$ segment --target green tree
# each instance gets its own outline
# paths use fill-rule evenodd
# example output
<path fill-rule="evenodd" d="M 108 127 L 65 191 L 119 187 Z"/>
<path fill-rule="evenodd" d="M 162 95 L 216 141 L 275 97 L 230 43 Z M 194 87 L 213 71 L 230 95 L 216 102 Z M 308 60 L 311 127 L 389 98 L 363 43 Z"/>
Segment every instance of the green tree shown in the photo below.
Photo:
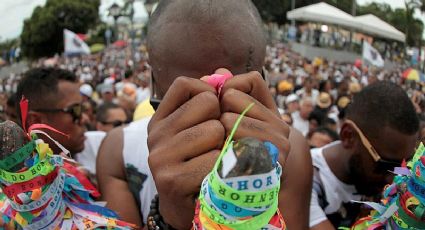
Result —
<path fill-rule="evenodd" d="M 423 28 L 424 26 L 422 22 L 414 17 L 414 10 L 422 5 L 418 5 L 419 1 L 416 1 L 416 3 L 411 3 L 414 1 L 406 2 L 406 8 L 398 8 L 393 10 L 389 4 L 383 3 L 372 3 L 359 7 L 358 11 L 359 15 L 368 14 L 373 14 L 376 16 L 392 25 L 400 31 L 406 34 L 406 43 L 410 46 L 419 46 L 422 38 Z"/>
<path fill-rule="evenodd" d="M 404 10 L 405 16 L 404 22 L 405 24 L 405 32 L 407 36 L 406 41 L 407 39 L 407 43 L 411 46 L 421 46 L 423 29 L 424 26 L 422 22 L 413 16 L 416 9 L 418 9 L 424 12 L 424 0 L 405 0 L 405 12 Z M 396 20 L 393 21 L 396 22 Z"/>
<path fill-rule="evenodd" d="M 87 33 L 88 29 L 94 27 L 99 21 L 98 9 L 100 4 L 100 0 L 47 0 L 45 7 L 39 7 L 35 8 L 30 18 L 25 20 L 22 34 L 21 35 L 21 45 L 24 56 L 33 59 L 50 56 L 63 51 L 63 30 L 65 28 L 77 33 Z"/>
<path fill-rule="evenodd" d="M 357 11 L 358 15 L 372 14 L 385 21 L 388 22 L 390 21 L 391 17 L 394 13 L 390 5 L 386 3 L 379 3 L 374 2 L 367 4 L 368 5 L 359 6 Z"/>
<path fill-rule="evenodd" d="M 15 47 L 19 45 L 19 41 L 16 37 L 15 39 L 11 39 L 5 40 L 0 42 L 0 53 L 1 55 L 2 51 L 7 51 L 11 49 L 13 47 Z"/>
<path fill-rule="evenodd" d="M 279 24 L 283 24 L 286 20 L 286 13 L 289 9 L 290 10 L 291 5 L 290 7 L 291 2 L 287 0 L 253 0 L 253 2 L 257 8 L 262 18 L 265 22 L 275 22 Z"/>
<path fill-rule="evenodd" d="M 91 29 L 90 30 L 88 34 L 88 38 L 86 41 L 86 43 L 90 46 L 97 43 L 106 43 L 105 38 L 105 33 L 108 28 L 108 26 L 106 23 L 102 22 L 100 22 L 95 28 Z"/>

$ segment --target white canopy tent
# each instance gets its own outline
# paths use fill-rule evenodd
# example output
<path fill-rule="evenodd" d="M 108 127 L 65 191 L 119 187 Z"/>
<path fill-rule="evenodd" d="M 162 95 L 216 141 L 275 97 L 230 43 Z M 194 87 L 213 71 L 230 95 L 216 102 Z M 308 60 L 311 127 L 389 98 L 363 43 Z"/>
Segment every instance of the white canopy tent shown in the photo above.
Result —
<path fill-rule="evenodd" d="M 287 18 L 291 20 L 306 21 L 317 22 L 329 24 L 338 25 L 350 28 L 353 28 L 354 18 L 349 14 L 333 6 L 323 2 L 321 2 L 292 10 L 287 13 Z"/>
<path fill-rule="evenodd" d="M 391 39 L 403 42 L 405 42 L 405 35 L 386 22 L 371 14 L 355 17 L 335 7 L 323 2 L 321 2 L 292 10 L 286 13 L 289 20 L 306 21 L 337 25 L 349 29 L 355 29 L 355 30 L 379 37 Z"/>
<path fill-rule="evenodd" d="M 391 25 L 372 14 L 368 14 L 366 15 L 358 16 L 354 18 L 355 22 L 355 29 L 369 34 L 378 36 L 379 37 L 391 39 L 403 42 L 405 42 L 405 34 L 401 32 Z"/>

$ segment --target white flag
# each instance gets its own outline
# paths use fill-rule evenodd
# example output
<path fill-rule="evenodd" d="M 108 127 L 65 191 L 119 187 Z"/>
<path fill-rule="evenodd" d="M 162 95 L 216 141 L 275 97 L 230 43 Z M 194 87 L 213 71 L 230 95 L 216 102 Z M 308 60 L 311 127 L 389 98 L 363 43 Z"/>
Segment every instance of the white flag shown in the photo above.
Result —
<path fill-rule="evenodd" d="M 65 54 L 90 54 L 90 49 L 86 43 L 73 32 L 69 30 L 65 29 L 64 30 L 64 50 Z"/>
<path fill-rule="evenodd" d="M 362 55 L 363 59 L 378 67 L 383 67 L 384 65 L 384 61 L 379 52 L 366 41 L 364 41 L 363 44 L 363 48 Z"/>

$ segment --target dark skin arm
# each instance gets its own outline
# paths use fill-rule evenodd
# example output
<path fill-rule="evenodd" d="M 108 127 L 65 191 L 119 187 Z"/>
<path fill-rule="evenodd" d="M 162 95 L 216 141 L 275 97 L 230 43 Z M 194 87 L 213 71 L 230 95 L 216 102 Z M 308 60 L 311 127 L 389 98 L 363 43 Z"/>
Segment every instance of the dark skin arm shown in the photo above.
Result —
<path fill-rule="evenodd" d="M 96 166 L 97 178 L 100 191 L 102 195 L 101 200 L 107 201 L 107 207 L 117 212 L 117 213 L 122 220 L 135 224 L 138 226 L 143 226 L 142 219 L 137 203 L 129 189 L 126 179 L 122 150 L 123 148 L 123 128 L 118 128 L 109 132 L 101 144 L 97 158 Z"/>
<path fill-rule="evenodd" d="M 235 137 L 252 136 L 256 137 L 264 141 L 270 141 L 277 146 L 280 150 L 279 162 L 284 166 L 281 182 L 281 190 L 279 194 L 279 207 L 289 229 L 308 229 L 310 200 L 311 192 L 313 169 L 309 148 L 305 139 L 299 131 L 290 128 L 281 120 L 275 104 L 273 100 L 266 90 L 266 84 L 258 73 L 253 72 L 248 74 L 230 79 L 225 85 L 223 89 L 223 94 L 221 102 L 223 117 L 229 116 L 227 111 L 237 111 L 232 115 L 231 121 L 222 120 L 228 135 L 238 115 L 244 109 L 244 105 L 255 102 L 257 106 L 255 107 L 246 115 L 248 119 L 243 120 L 240 127 L 236 133 Z M 289 142 L 287 138 L 289 134 Z"/>
<path fill-rule="evenodd" d="M 282 182 L 279 202 L 279 206 L 286 223 L 289 229 L 308 229 L 309 225 L 309 215 L 313 170 L 310 152 L 307 142 L 301 133 L 295 129 L 291 129 L 289 140 L 291 144 L 291 150 L 287 160 L 283 174 L 284 181 Z"/>
<path fill-rule="evenodd" d="M 148 129 L 149 164 L 159 194 L 160 212 L 167 223 L 178 229 L 190 229 L 191 224 L 194 214 L 195 199 L 200 189 L 201 182 L 211 169 L 218 155 L 224 140 L 224 129 L 219 120 L 220 115 L 219 102 L 215 90 L 206 83 L 199 80 L 185 77 L 179 77 L 174 81 L 151 120 Z"/>
<path fill-rule="evenodd" d="M 219 102 L 213 88 L 196 79 L 178 78 L 169 89 L 160 106 L 149 126 L 149 139 L 148 143 L 150 151 L 149 162 L 160 196 L 161 207 L 160 211 L 167 223 L 178 229 L 190 229 L 194 211 L 194 200 L 199 190 L 202 180 L 211 169 L 225 138 L 230 132 L 238 116 L 252 101 L 256 104 L 246 115 L 234 136 L 235 139 L 248 136 L 255 137 L 261 140 L 271 141 L 280 151 L 279 161 L 284 167 L 284 175 L 291 175 L 285 163 L 290 147 L 288 140 L 290 129 L 281 119 L 273 100 L 264 81 L 258 71 L 237 76 L 225 83 Z M 308 181 L 297 181 L 299 188 L 305 186 L 300 192 L 308 191 L 298 199 L 292 201 L 293 197 L 299 195 L 298 190 L 282 189 L 280 196 L 292 195 L 280 203 L 280 210 L 291 210 L 286 216 L 297 216 L 297 220 L 302 221 L 302 224 L 292 221 L 288 227 L 296 229 L 302 229 L 308 225 L 308 206 L 311 189 L 311 174 L 308 169 L 311 165 L 311 160 L 307 161 L 305 173 Z M 298 157 L 288 158 L 290 165 L 294 160 L 300 168 L 305 166 L 298 163 L 305 160 L 308 155 L 305 140 L 301 142 L 295 132 L 294 139 L 295 145 L 302 146 L 293 148 L 295 153 L 303 152 L 305 154 Z M 284 177 L 281 183 L 287 183 Z M 204 137 L 205 133 L 208 137 Z"/>

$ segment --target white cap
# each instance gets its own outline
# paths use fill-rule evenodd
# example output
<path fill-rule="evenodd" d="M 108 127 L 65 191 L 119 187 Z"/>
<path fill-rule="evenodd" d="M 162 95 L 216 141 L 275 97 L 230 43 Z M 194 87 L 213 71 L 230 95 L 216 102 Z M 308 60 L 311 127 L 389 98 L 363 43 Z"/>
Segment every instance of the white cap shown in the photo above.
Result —
<path fill-rule="evenodd" d="M 295 101 L 298 101 L 299 99 L 297 95 L 295 94 L 291 94 L 287 96 L 285 102 L 285 104 L 287 104 L 291 103 Z"/>
<path fill-rule="evenodd" d="M 80 93 L 85 96 L 90 97 L 91 97 L 91 96 L 93 92 L 93 91 L 92 87 L 88 84 L 84 84 L 80 86 Z"/>

